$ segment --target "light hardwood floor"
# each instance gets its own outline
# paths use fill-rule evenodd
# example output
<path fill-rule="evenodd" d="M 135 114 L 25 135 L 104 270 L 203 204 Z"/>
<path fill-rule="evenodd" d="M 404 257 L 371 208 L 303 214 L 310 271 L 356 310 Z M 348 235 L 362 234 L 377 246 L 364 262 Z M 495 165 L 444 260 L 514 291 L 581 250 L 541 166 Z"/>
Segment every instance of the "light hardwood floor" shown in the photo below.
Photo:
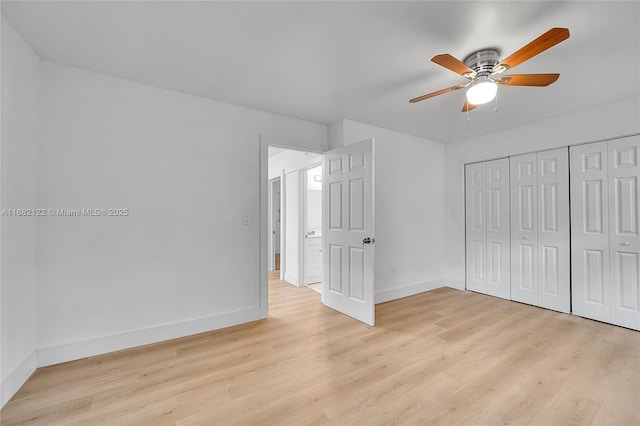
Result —
<path fill-rule="evenodd" d="M 348 425 L 432 424 L 581 424 L 640 425 L 640 333 L 630 330 L 478 294 L 447 289 L 441 289 L 377 306 L 376 327 L 369 327 L 322 306 L 317 293 L 272 279 L 270 283 L 270 319 L 181 339 L 39 369 L 0 413 L 2 426 L 18 424 L 110 424 L 192 425 L 225 424 L 325 424 Z"/>

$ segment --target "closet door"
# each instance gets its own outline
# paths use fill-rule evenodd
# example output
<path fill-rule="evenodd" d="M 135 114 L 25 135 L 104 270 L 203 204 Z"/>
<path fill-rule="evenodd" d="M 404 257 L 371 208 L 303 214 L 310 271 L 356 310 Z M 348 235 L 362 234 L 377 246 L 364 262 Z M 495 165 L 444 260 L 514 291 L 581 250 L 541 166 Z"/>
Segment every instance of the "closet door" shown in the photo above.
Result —
<path fill-rule="evenodd" d="M 511 299 L 517 301 L 535 305 L 538 305 L 537 276 L 537 190 L 536 167 L 536 153 L 511 157 L 510 162 L 511 186 Z"/>
<path fill-rule="evenodd" d="M 510 299 L 510 229 L 509 206 L 509 158 L 486 162 L 486 174 L 487 188 L 486 192 L 487 204 L 487 276 L 486 293 L 493 296 Z"/>
<path fill-rule="evenodd" d="M 569 179 L 568 148 L 537 152 L 537 216 L 538 220 L 537 235 L 537 271 L 538 305 L 542 307 L 568 313 L 570 309 L 570 294 L 569 199 Z"/>
<path fill-rule="evenodd" d="M 640 169 L 638 165 L 640 148 L 640 136 L 636 136 L 608 142 L 609 174 L 609 243 L 611 314 L 611 323 L 640 330 L 640 316 L 639 261 L 640 237 L 638 231 L 638 217 L 640 192 L 638 184 Z"/>
<path fill-rule="evenodd" d="M 570 147 L 570 156 L 571 226 L 571 260 L 572 282 L 572 310 L 574 314 L 610 323 L 611 315 L 609 293 L 609 210 L 608 201 L 609 197 L 608 174 L 608 151 L 606 142 L 602 142 Z"/>
<path fill-rule="evenodd" d="M 487 222 L 486 215 L 486 163 L 468 164 L 465 168 L 466 202 L 466 289 L 484 293 L 486 292 L 487 273 L 486 268 L 487 261 L 486 256 L 487 232 L 486 226 Z"/>

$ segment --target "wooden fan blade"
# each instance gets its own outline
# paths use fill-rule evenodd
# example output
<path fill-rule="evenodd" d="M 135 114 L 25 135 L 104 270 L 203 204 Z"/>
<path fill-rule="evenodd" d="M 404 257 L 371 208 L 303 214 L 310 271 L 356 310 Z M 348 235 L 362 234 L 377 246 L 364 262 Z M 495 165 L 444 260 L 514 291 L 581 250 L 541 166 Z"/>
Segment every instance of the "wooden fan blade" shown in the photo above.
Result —
<path fill-rule="evenodd" d="M 461 84 L 444 89 L 414 98 L 409 101 L 411 103 L 415 103 L 433 97 L 453 91 L 466 87 L 467 86 Z"/>
<path fill-rule="evenodd" d="M 462 76 L 468 78 L 472 78 L 476 76 L 476 72 L 460 61 L 454 57 L 448 54 L 440 54 L 442 55 L 437 55 L 432 58 L 431 61 L 448 69 Z"/>
<path fill-rule="evenodd" d="M 497 84 L 508 86 L 535 86 L 542 87 L 547 86 L 553 83 L 558 79 L 560 74 L 516 74 L 504 76 L 497 80 Z"/>
<path fill-rule="evenodd" d="M 462 112 L 466 112 L 474 109 L 478 106 L 477 105 L 471 104 L 466 100 L 465 99 L 465 103 L 463 107 Z"/>
<path fill-rule="evenodd" d="M 567 39 L 570 36 L 568 28 L 553 28 L 548 31 L 520 49 L 507 58 L 503 60 L 492 69 L 494 73 L 502 72 L 508 69 L 512 69 L 523 62 Z"/>

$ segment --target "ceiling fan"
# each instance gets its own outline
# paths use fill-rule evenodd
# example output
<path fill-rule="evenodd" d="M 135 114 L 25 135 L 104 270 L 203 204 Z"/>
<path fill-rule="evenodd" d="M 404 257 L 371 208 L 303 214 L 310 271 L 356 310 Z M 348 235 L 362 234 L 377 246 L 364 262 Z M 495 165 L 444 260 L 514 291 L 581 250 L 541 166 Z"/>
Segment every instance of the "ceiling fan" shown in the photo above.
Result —
<path fill-rule="evenodd" d="M 411 99 L 409 103 L 414 103 L 446 93 L 468 87 L 465 103 L 461 112 L 466 112 L 475 108 L 479 105 L 489 102 L 495 98 L 497 91 L 497 86 L 530 86 L 543 87 L 552 84 L 559 78 L 559 74 L 514 74 L 499 76 L 504 72 L 511 69 L 544 51 L 569 38 L 569 30 L 565 28 L 552 28 L 502 61 L 498 58 L 500 53 L 497 49 L 485 49 L 477 51 L 467 56 L 463 62 L 448 54 L 435 55 L 431 61 L 448 69 L 468 79 L 467 83 L 454 86 Z"/>

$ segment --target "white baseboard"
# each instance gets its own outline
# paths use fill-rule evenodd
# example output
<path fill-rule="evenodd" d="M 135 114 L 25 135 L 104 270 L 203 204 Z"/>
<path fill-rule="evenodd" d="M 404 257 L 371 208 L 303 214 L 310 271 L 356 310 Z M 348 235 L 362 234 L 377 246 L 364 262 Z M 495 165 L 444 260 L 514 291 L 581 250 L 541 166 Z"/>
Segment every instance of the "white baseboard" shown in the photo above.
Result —
<path fill-rule="evenodd" d="M 38 367 L 46 366 L 135 347 L 159 342 L 214 330 L 261 319 L 260 307 L 249 309 L 162 325 L 149 328 L 130 331 L 93 339 L 38 348 Z"/>
<path fill-rule="evenodd" d="M 464 291 L 466 286 L 465 281 L 461 281 L 453 279 L 452 279 L 447 278 L 443 279 L 444 286 Z"/>
<path fill-rule="evenodd" d="M 15 394 L 36 370 L 38 361 L 37 358 L 37 351 L 33 350 L 6 378 L 2 380 L 1 384 L 0 399 L 0 408 L 4 406 Z"/>
<path fill-rule="evenodd" d="M 447 286 L 446 281 L 442 279 L 439 279 L 421 283 L 384 291 L 376 292 L 375 299 L 376 304 L 398 299 L 410 296 L 424 292 Z"/>

